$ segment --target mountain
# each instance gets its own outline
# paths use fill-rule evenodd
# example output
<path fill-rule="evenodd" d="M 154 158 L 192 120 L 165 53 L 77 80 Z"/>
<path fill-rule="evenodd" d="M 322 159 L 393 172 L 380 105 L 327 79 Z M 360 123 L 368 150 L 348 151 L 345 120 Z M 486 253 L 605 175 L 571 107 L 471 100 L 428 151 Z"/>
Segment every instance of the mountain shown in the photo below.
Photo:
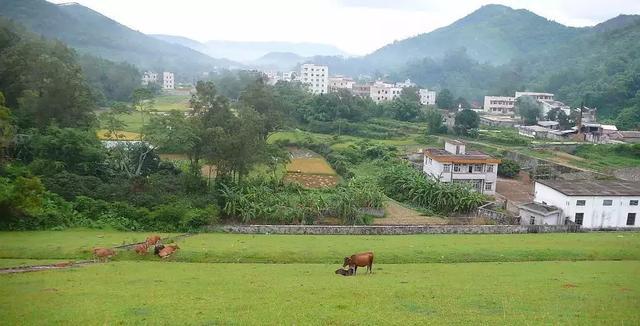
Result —
<path fill-rule="evenodd" d="M 257 60 L 250 62 L 251 65 L 259 68 L 282 71 L 293 70 L 297 65 L 311 59 L 308 57 L 303 57 L 291 52 L 270 52 L 263 56 Z"/>
<path fill-rule="evenodd" d="M 190 78 L 200 73 L 214 70 L 219 67 L 227 67 L 235 64 L 231 61 L 211 58 L 205 54 L 181 45 L 165 42 L 131 29 L 86 7 L 73 3 L 56 5 L 43 0 L 1 0 L 0 5 L 0 16 L 4 16 L 47 38 L 58 39 L 81 52 L 117 62 L 125 61 L 135 65 L 142 69 L 163 70 L 176 72 L 179 78 Z"/>
<path fill-rule="evenodd" d="M 271 42 L 251 42 L 229 41 L 210 41 L 203 43 L 185 37 L 157 34 L 152 36 L 158 39 L 168 42 L 185 46 L 209 55 L 213 57 L 224 58 L 235 61 L 247 63 L 259 60 L 266 55 L 270 53 L 289 53 L 304 57 L 311 57 L 317 55 L 338 56 L 348 56 L 348 54 L 336 47 L 331 45 L 318 43 Z"/>
<path fill-rule="evenodd" d="M 640 20 L 640 15 L 620 15 L 616 17 L 594 26 L 593 30 L 600 32 L 605 32 L 626 27 L 638 23 Z"/>
<path fill-rule="evenodd" d="M 509 62 L 513 58 L 529 53 L 549 48 L 557 44 L 561 44 L 582 33 L 584 29 L 568 27 L 546 19 L 524 9 L 517 10 L 501 5 L 487 5 L 448 26 L 410 38 L 390 44 L 364 57 L 367 62 L 376 66 L 399 66 L 405 63 L 427 57 L 440 58 L 449 52 L 464 48 L 471 57 L 480 62 L 486 62 L 494 64 L 501 64 Z"/>

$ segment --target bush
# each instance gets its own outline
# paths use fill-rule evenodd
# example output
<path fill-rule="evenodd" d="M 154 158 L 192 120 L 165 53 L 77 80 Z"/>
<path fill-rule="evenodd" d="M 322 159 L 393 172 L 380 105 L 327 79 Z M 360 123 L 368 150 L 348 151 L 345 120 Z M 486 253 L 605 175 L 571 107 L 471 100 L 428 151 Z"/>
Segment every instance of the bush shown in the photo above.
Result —
<path fill-rule="evenodd" d="M 508 178 L 513 178 L 519 174 L 521 168 L 518 162 L 508 159 L 503 159 L 501 163 L 499 164 L 498 169 L 498 175 Z"/>

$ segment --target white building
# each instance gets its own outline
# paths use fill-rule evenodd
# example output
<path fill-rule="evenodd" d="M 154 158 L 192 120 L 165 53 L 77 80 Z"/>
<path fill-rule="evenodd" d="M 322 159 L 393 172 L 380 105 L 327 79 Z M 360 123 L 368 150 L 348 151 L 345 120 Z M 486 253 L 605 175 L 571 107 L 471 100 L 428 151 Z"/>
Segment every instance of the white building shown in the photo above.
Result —
<path fill-rule="evenodd" d="M 142 80 L 142 85 L 146 86 L 150 84 L 157 83 L 158 79 L 158 74 L 150 71 L 147 71 L 143 73 Z"/>
<path fill-rule="evenodd" d="M 484 96 L 484 111 L 489 114 L 504 115 L 515 115 L 515 104 L 516 98 L 512 97 L 502 96 Z"/>
<path fill-rule="evenodd" d="M 317 65 L 313 64 L 302 64 L 299 79 L 303 84 L 307 85 L 309 92 L 316 94 L 324 94 L 328 93 L 328 88 L 329 84 L 328 75 L 329 75 L 328 66 Z"/>
<path fill-rule="evenodd" d="M 435 105 L 436 103 L 436 92 L 434 91 L 430 91 L 427 89 L 419 89 L 418 93 L 419 95 L 421 104 L 426 105 Z"/>
<path fill-rule="evenodd" d="M 564 224 L 564 219 L 562 215 L 562 211 L 558 207 L 533 202 L 531 203 L 527 203 L 519 206 L 520 225 L 560 225 Z"/>
<path fill-rule="evenodd" d="M 283 72 L 282 75 L 282 80 L 285 81 L 290 82 L 294 80 L 296 76 L 296 73 L 292 71 L 288 72 Z"/>
<path fill-rule="evenodd" d="M 546 93 L 528 92 L 516 92 L 515 95 L 515 99 L 518 99 L 519 97 L 526 96 L 533 97 L 535 100 L 540 101 L 545 100 L 549 100 L 553 101 L 554 99 L 554 94 L 550 93 Z"/>
<path fill-rule="evenodd" d="M 538 101 L 542 106 L 542 112 L 543 116 L 545 116 L 551 111 L 555 109 L 558 109 L 568 116 L 570 115 L 571 111 L 570 112 L 570 107 L 566 105 L 562 102 L 553 100 L 538 100 Z"/>
<path fill-rule="evenodd" d="M 396 86 L 392 84 L 385 83 L 381 81 L 376 81 L 370 88 L 370 97 L 375 103 L 379 103 L 387 101 L 391 101 L 396 98 L 400 96 L 402 92 L 402 88 Z"/>
<path fill-rule="evenodd" d="M 340 89 L 343 89 L 352 90 L 355 83 L 355 81 L 351 78 L 343 76 L 335 76 L 333 77 L 329 77 L 328 81 L 329 85 L 329 92 L 336 92 Z"/>
<path fill-rule="evenodd" d="M 174 79 L 174 74 L 170 72 L 163 72 L 163 89 L 166 90 L 172 90 L 175 88 Z"/>
<path fill-rule="evenodd" d="M 621 227 L 640 226 L 638 219 L 640 212 L 640 187 L 637 182 L 614 180 L 589 180 L 579 181 L 573 180 L 569 181 L 559 180 L 552 181 L 546 180 L 540 180 L 535 182 L 535 202 L 555 206 L 562 211 L 563 222 L 568 220 L 588 228 L 609 227 Z"/>
<path fill-rule="evenodd" d="M 491 195 L 495 194 L 496 186 L 498 164 L 500 160 L 478 151 L 466 151 L 465 144 L 459 141 L 446 141 L 445 145 L 445 149 L 427 149 L 424 151 L 423 172 L 433 178 L 444 182 L 465 183 L 470 184 L 472 188 L 485 194 Z"/>
<path fill-rule="evenodd" d="M 395 84 L 395 87 L 404 88 L 414 87 L 418 86 L 409 79 L 407 79 L 403 82 L 399 82 Z"/>

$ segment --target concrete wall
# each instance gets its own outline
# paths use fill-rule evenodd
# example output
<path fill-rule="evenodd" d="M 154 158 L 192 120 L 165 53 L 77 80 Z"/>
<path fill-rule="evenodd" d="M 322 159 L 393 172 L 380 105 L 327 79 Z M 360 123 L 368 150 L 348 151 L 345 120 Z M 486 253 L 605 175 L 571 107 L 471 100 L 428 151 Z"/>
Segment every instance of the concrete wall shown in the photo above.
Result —
<path fill-rule="evenodd" d="M 533 226 L 513 225 L 442 225 L 420 226 L 338 226 L 294 225 L 227 225 L 212 228 L 211 231 L 218 231 L 230 233 L 251 234 L 299 234 L 322 235 L 393 235 L 416 234 L 507 234 L 530 233 L 555 233 L 576 232 L 580 232 L 580 227 L 572 225 L 537 225 Z"/>

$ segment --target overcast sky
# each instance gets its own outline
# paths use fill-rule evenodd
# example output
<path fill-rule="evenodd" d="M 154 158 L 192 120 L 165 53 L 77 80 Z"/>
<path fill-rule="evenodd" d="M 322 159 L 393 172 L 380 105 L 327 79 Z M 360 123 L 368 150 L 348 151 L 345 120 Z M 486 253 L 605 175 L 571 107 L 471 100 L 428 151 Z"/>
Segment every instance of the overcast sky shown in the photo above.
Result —
<path fill-rule="evenodd" d="M 517 9 L 525 8 L 549 19 L 571 26 L 584 26 L 593 25 L 622 13 L 627 14 L 640 14 L 640 0 L 509 0 L 505 1 L 457 0 L 258 0 L 75 0 L 81 4 L 87 6 L 134 29 L 150 34 L 165 34 L 185 36 L 196 40 L 273 41 L 312 42 L 332 44 L 352 54 L 360 55 L 368 53 L 388 43 L 433 30 L 447 25 L 477 9 L 484 4 L 501 3 Z M 68 1 L 52 0 L 51 2 L 62 3 Z"/>

